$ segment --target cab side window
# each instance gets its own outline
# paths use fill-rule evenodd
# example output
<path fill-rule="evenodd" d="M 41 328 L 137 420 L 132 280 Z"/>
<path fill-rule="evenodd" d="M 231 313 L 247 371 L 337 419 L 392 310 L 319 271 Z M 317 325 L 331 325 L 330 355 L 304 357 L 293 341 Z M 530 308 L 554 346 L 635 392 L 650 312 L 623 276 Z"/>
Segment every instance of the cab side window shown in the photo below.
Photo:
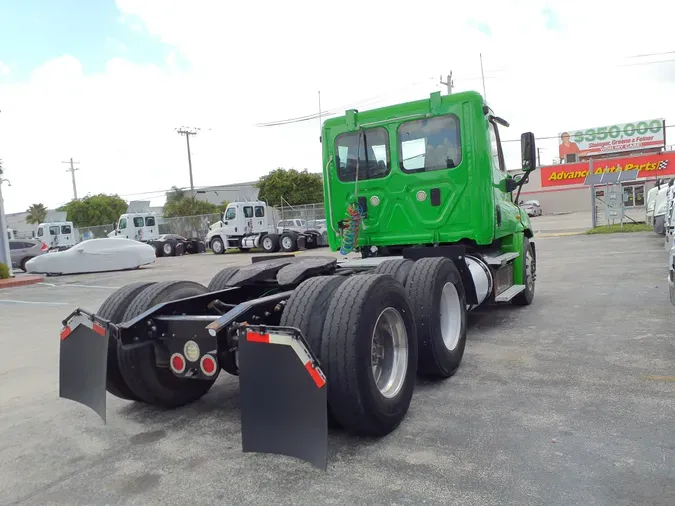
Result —
<path fill-rule="evenodd" d="M 399 166 L 403 172 L 413 173 L 452 169 L 456 167 L 461 163 L 462 157 L 459 120 L 457 116 L 452 114 L 425 119 L 415 120 L 402 123 L 398 129 L 399 153 Z"/>
<path fill-rule="evenodd" d="M 42 237 L 44 234 L 44 228 L 39 226 L 37 234 L 38 237 Z"/>
<path fill-rule="evenodd" d="M 144 218 L 142 217 L 134 217 L 133 219 L 133 223 L 135 228 L 142 228 L 144 225 Z"/>
<path fill-rule="evenodd" d="M 236 208 L 232 207 L 226 210 L 225 216 L 225 220 L 232 220 L 236 218 Z"/>
<path fill-rule="evenodd" d="M 265 215 L 265 211 L 263 206 L 255 206 L 255 217 L 258 218 L 263 218 Z"/>
<path fill-rule="evenodd" d="M 128 228 L 127 227 L 127 219 L 125 218 L 121 218 L 123 219 L 120 219 L 118 227 L 120 230 Z"/>
<path fill-rule="evenodd" d="M 251 206 L 244 206 L 243 210 L 245 219 L 246 218 L 252 218 L 253 216 L 253 207 Z"/>
<path fill-rule="evenodd" d="M 55 236 L 59 235 L 59 227 L 57 226 L 51 226 L 49 229 L 50 235 Z"/>
<path fill-rule="evenodd" d="M 151 227 L 149 226 L 155 226 L 155 218 L 153 217 L 146 217 L 145 220 L 145 226 Z"/>
<path fill-rule="evenodd" d="M 489 121 L 489 131 L 491 147 L 492 157 L 492 164 L 493 168 L 498 168 L 502 172 L 506 172 L 503 153 L 500 141 L 499 132 L 497 126 L 491 121 Z"/>

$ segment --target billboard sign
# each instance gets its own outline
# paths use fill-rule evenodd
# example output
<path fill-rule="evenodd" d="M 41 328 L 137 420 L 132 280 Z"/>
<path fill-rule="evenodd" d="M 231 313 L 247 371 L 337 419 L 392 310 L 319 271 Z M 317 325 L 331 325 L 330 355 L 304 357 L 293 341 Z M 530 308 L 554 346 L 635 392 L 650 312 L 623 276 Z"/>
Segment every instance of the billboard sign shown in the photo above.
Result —
<path fill-rule="evenodd" d="M 546 166 L 540 167 L 541 187 L 548 187 L 576 185 L 583 185 L 587 176 L 591 174 L 602 174 L 611 172 L 630 171 L 637 171 L 637 178 L 675 176 L 675 152 L 665 152 L 646 155 L 621 157 L 602 160 L 596 160 L 592 162 L 584 162 Z"/>
<path fill-rule="evenodd" d="M 587 156 L 594 156 L 606 154 L 656 148 L 665 146 L 665 119 L 654 119 L 652 120 L 635 122 L 581 130 L 573 130 L 560 133 L 558 137 L 559 147 L 559 157 L 564 160 L 567 154 L 576 154 L 580 157 Z"/>

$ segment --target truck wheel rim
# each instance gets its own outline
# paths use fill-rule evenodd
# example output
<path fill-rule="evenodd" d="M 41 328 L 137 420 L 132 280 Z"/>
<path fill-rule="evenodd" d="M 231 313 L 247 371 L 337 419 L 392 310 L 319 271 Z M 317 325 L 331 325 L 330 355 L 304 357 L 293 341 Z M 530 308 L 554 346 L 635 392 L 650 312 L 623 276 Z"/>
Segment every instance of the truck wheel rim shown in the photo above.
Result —
<path fill-rule="evenodd" d="M 291 249 L 292 245 L 292 242 L 290 237 L 287 236 L 282 239 L 282 241 L 283 247 L 286 249 Z"/>
<path fill-rule="evenodd" d="M 171 253 L 171 248 L 170 244 L 165 244 L 163 247 L 163 252 L 168 255 L 169 254 Z"/>
<path fill-rule="evenodd" d="M 408 339 L 404 321 L 399 312 L 392 307 L 388 307 L 379 315 L 374 328 L 371 340 L 371 365 L 373 378 L 378 389 L 385 398 L 394 398 L 401 390 L 405 380 L 408 362 Z"/>
<path fill-rule="evenodd" d="M 451 351 L 455 349 L 459 341 L 461 335 L 462 321 L 462 310 L 458 291 L 453 283 L 449 282 L 444 285 L 441 293 L 440 308 L 440 323 L 442 339 L 447 349 Z"/>
<path fill-rule="evenodd" d="M 212 247 L 214 252 L 220 252 L 221 250 L 221 245 L 219 241 L 214 241 Z"/>
<path fill-rule="evenodd" d="M 267 250 L 271 250 L 272 248 L 272 242 L 270 238 L 264 238 L 263 241 L 263 248 Z"/>

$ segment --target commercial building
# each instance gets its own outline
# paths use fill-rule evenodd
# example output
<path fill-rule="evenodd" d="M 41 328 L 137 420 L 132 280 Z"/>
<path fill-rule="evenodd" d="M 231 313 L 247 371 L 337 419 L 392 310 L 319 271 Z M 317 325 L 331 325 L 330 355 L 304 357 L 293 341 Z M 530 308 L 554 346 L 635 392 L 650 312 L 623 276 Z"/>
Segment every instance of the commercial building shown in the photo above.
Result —
<path fill-rule="evenodd" d="M 587 176 L 607 174 L 606 179 L 613 178 L 608 174 L 624 172 L 621 177 L 615 176 L 623 188 L 624 206 L 629 216 L 644 216 L 646 195 L 656 184 L 657 179 L 675 177 L 675 151 L 667 151 L 665 141 L 665 121 L 660 119 L 559 133 L 559 157 L 554 164 L 540 167 L 530 176 L 530 180 L 521 193 L 521 200 L 539 200 L 544 213 L 558 213 L 580 211 L 591 211 L 594 201 Z M 603 185 L 594 186 L 596 198 L 603 199 Z"/>

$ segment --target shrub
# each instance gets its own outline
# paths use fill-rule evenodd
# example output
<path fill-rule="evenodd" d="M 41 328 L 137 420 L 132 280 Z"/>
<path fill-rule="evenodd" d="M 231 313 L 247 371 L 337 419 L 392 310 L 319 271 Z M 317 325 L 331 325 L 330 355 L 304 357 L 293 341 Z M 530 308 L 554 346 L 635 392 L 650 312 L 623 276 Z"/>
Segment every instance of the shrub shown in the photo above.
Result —
<path fill-rule="evenodd" d="M 10 276 L 9 270 L 8 266 L 2 263 L 0 263 L 0 279 L 8 279 Z"/>

